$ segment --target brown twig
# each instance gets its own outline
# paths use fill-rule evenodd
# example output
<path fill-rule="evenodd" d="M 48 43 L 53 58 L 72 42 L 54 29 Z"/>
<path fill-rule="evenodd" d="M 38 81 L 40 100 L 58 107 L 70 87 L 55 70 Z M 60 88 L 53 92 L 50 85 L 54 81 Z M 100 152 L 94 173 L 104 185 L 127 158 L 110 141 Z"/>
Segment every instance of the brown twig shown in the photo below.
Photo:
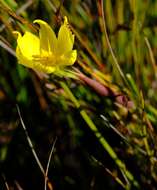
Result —
<path fill-rule="evenodd" d="M 30 23 L 26 20 L 20 16 L 18 15 L 10 9 L 9 8 L 5 6 L 0 2 L 0 9 L 3 10 L 3 11 L 8 13 L 11 17 L 20 22 L 23 24 L 27 25 L 30 29 L 36 32 L 37 31 L 37 27 Z"/>

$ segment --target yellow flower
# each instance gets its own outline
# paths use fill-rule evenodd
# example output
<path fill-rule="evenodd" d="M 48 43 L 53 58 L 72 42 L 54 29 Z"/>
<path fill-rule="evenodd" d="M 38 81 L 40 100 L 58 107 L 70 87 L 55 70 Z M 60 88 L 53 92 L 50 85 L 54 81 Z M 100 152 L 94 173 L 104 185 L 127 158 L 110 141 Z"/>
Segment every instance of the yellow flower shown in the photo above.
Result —
<path fill-rule="evenodd" d="M 23 36 L 18 32 L 13 32 L 17 34 L 18 34 L 17 42 L 16 55 L 19 62 L 21 64 L 25 66 L 41 72 L 48 73 L 54 73 L 52 72 L 60 73 L 61 70 L 65 68 L 65 66 L 73 65 L 76 60 L 77 56 L 77 51 L 73 50 L 74 40 L 74 36 L 70 30 L 69 29 L 68 24 L 67 17 L 64 17 L 64 22 L 61 26 L 58 33 L 58 36 L 56 37 L 55 33 L 47 23 L 39 19 L 34 21 L 34 23 L 36 23 L 40 25 L 39 33 L 39 37 L 27 31 Z"/>

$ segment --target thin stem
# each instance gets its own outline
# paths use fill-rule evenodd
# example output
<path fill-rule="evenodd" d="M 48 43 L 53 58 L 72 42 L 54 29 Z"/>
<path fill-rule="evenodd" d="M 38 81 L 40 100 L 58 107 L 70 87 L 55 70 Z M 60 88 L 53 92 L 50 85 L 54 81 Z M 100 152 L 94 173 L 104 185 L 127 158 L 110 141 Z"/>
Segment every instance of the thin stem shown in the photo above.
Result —
<path fill-rule="evenodd" d="M 36 153 L 30 138 L 28 134 L 27 130 L 23 121 L 20 110 L 18 105 L 16 105 L 17 109 L 21 124 L 24 130 L 27 140 L 32 152 L 35 159 L 40 169 L 44 176 L 45 178 L 46 175 L 43 167 Z"/>
<path fill-rule="evenodd" d="M 139 187 L 138 183 L 135 180 L 133 176 L 126 168 L 125 164 L 120 160 L 115 152 L 98 130 L 96 126 L 90 118 L 84 109 L 81 109 L 80 114 L 84 120 L 90 128 L 94 133 L 97 138 L 104 148 L 108 153 L 110 156 L 115 162 L 119 168 L 125 175 L 129 181 L 133 183 L 136 187 Z M 62 87 L 65 91 L 73 103 L 74 103 L 75 107 L 79 109 L 81 106 L 79 102 L 72 93 L 68 86 L 63 82 L 60 83 Z"/>
<path fill-rule="evenodd" d="M 14 182 L 18 190 L 23 190 L 23 189 L 17 181 Z"/>
<path fill-rule="evenodd" d="M 10 190 L 9 186 L 4 175 L 2 173 L 2 177 L 4 181 L 5 186 L 7 190 Z"/>
<path fill-rule="evenodd" d="M 53 151 L 54 151 L 54 149 L 57 139 L 57 137 L 56 137 L 52 145 L 52 146 L 49 156 L 46 169 L 45 176 L 46 174 L 45 181 L 45 188 L 43 189 L 47 190 L 47 185 L 50 186 L 49 182 L 48 181 L 48 173 L 51 160 Z M 48 188 L 51 189 L 51 188 L 52 187 Z"/>
<path fill-rule="evenodd" d="M 117 176 L 113 173 L 107 168 L 99 161 L 93 156 L 91 156 L 92 160 L 97 164 L 104 168 L 107 173 L 113 177 L 115 181 L 121 185 L 125 190 L 126 188 L 126 186 L 119 177 L 118 179 L 118 176 Z"/>
<path fill-rule="evenodd" d="M 105 0 L 100 0 L 101 9 L 101 13 L 103 21 L 104 32 L 107 44 L 110 52 L 113 59 L 113 63 L 114 65 L 117 69 L 125 84 L 128 86 L 128 83 L 123 72 L 122 71 L 119 65 L 116 57 L 113 50 L 108 36 L 106 27 L 106 23 L 104 13 L 104 6 L 103 1 Z"/>
<path fill-rule="evenodd" d="M 0 46 L 10 53 L 12 55 L 15 57 L 16 57 L 16 55 L 15 51 L 11 48 L 5 43 L 1 40 L 0 41 Z"/>
<path fill-rule="evenodd" d="M 153 53 L 151 46 L 147 37 L 144 37 L 145 42 L 149 52 L 150 58 L 150 60 L 152 64 L 154 74 L 156 79 L 157 79 L 156 67 L 156 63 Z"/>
<path fill-rule="evenodd" d="M 26 136 L 27 140 L 32 152 L 35 159 L 40 169 L 44 176 L 46 186 L 47 184 L 50 190 L 54 189 L 53 188 L 51 184 L 46 182 L 49 182 L 48 176 L 48 172 L 49 166 L 52 156 L 52 155 L 54 148 L 57 138 L 55 140 L 51 149 L 50 154 L 48 160 L 46 171 L 46 173 L 36 153 L 31 140 L 29 136 L 26 128 L 22 118 L 20 110 L 18 105 L 16 105 L 19 117 L 23 128 Z M 47 189 L 47 186 L 46 187 Z"/>

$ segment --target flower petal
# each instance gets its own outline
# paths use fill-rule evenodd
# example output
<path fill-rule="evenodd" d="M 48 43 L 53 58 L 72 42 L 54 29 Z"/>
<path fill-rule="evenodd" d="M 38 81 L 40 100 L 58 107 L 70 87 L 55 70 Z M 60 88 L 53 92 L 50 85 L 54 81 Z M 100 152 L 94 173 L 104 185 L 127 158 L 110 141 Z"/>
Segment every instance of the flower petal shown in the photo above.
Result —
<path fill-rule="evenodd" d="M 27 67 L 32 68 L 33 67 L 33 63 L 32 60 L 29 59 L 22 54 L 20 49 L 18 45 L 16 49 L 16 54 L 19 64 L 21 64 Z"/>
<path fill-rule="evenodd" d="M 24 56 L 21 52 L 18 46 L 17 45 L 16 51 L 16 55 L 18 59 L 19 63 L 29 68 L 31 68 L 40 72 L 49 73 L 51 73 L 55 71 L 56 69 L 55 67 L 49 66 L 45 66 L 42 62 L 38 61 L 31 60 Z"/>
<path fill-rule="evenodd" d="M 25 33 L 22 37 L 20 33 L 18 33 L 17 45 L 20 50 L 21 53 L 26 56 L 28 60 L 29 59 L 31 60 L 33 55 L 39 54 L 39 38 L 37 37 L 33 34 L 29 32 L 25 32 Z"/>
<path fill-rule="evenodd" d="M 39 40 L 35 35 L 35 41 L 34 39 L 34 35 L 30 33 L 25 33 L 23 37 L 21 35 L 19 32 L 15 32 L 19 35 L 18 36 L 17 42 L 16 55 L 19 62 L 19 64 L 21 64 L 27 67 L 31 68 L 40 72 L 49 73 L 51 73 L 55 71 L 56 70 L 55 67 L 44 65 L 42 61 L 35 61 L 34 59 L 34 55 L 38 55 L 39 54 Z M 25 43 L 26 39 L 30 42 L 29 47 L 30 48 L 26 48 L 25 45 L 28 43 Z M 32 42 L 32 38 L 33 38 L 33 40 Z M 34 42 L 35 43 L 31 43 L 33 42 Z M 30 50 L 31 52 L 28 51 Z M 28 36 L 29 38 L 27 38 Z M 37 49 L 38 51 L 36 51 Z M 33 52 L 33 56 L 32 54 Z"/>
<path fill-rule="evenodd" d="M 41 72 L 51 74 L 49 73 L 53 73 L 56 69 L 55 67 L 50 66 L 46 66 L 41 63 L 37 62 L 38 63 L 34 63 L 33 69 L 34 69 Z"/>
<path fill-rule="evenodd" d="M 28 67 L 33 68 L 33 55 L 39 54 L 39 38 L 36 37 L 36 36 L 29 32 L 24 32 L 26 33 L 22 36 L 19 32 L 13 32 L 18 35 L 17 42 L 16 55 L 20 64 L 24 65 Z"/>
<path fill-rule="evenodd" d="M 43 53 L 51 53 L 56 51 L 57 44 L 57 40 L 56 36 L 54 32 L 48 24 L 44 21 L 38 19 L 33 22 L 36 23 L 40 25 L 39 33 L 40 41 L 40 52 Z"/>
<path fill-rule="evenodd" d="M 63 24 L 60 28 L 58 35 L 58 51 L 57 51 L 60 55 L 65 53 L 71 50 L 72 50 L 74 42 L 74 36 L 70 30 L 68 26 L 68 24 L 67 17 L 64 18 L 64 22 Z"/>
<path fill-rule="evenodd" d="M 64 73 L 60 71 L 65 67 L 69 65 L 73 65 L 76 60 L 77 56 L 77 52 L 76 50 L 72 50 L 74 42 L 74 36 L 71 32 L 68 26 L 68 22 L 66 16 L 64 22 L 64 23 L 60 28 L 58 35 L 58 40 L 56 37 L 55 33 L 47 23 L 41 20 L 35 20 L 34 23 L 38 23 L 40 26 L 39 34 L 39 38 L 33 34 L 29 32 L 24 32 L 26 33 L 22 36 L 19 32 L 14 32 L 18 34 L 17 43 L 16 53 L 19 63 L 25 66 L 41 72 L 48 73 L 53 73 L 51 72 L 63 74 Z"/>
<path fill-rule="evenodd" d="M 58 66 L 64 66 L 73 65 L 76 60 L 77 56 L 77 51 L 76 50 L 72 50 L 66 53 L 59 57 L 61 58 L 58 60 Z"/>

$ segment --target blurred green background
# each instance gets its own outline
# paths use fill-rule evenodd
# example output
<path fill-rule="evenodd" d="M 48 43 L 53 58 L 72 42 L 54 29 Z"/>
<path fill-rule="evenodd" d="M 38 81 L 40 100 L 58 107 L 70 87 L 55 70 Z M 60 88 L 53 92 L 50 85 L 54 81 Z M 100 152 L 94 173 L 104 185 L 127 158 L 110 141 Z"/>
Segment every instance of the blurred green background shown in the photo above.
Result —
<path fill-rule="evenodd" d="M 26 1 L 10 0 L 0 0 L 0 175 L 0 185 L 2 189 L 6 189 L 8 184 L 10 190 L 15 189 L 35 189 L 44 189 L 44 178 L 33 156 L 24 131 L 21 125 L 16 105 L 20 108 L 22 118 L 27 129 L 35 150 L 44 168 L 46 168 L 50 151 L 57 136 L 57 139 L 50 164 L 48 177 L 54 189 L 96 190 L 105 189 L 148 189 L 155 190 L 157 182 L 157 126 L 157 68 L 156 64 L 157 54 L 157 0 L 151 0 L 103 0 L 81 0 L 30 0 Z M 75 36 L 75 43 L 74 47 L 78 52 L 77 61 L 72 68 L 84 74 L 91 82 L 84 80 L 75 80 L 67 77 L 61 78 L 54 75 L 44 76 L 18 64 L 15 53 L 16 45 L 16 38 L 12 32 L 16 30 L 22 33 L 28 30 L 38 35 L 32 22 L 37 18 L 46 21 L 57 32 L 65 14 L 68 18 L 71 29 Z M 138 186 L 128 179 L 108 153 L 104 147 L 80 114 L 82 108 L 95 124 L 101 135 L 109 144 L 137 181 Z M 61 84 L 64 80 L 82 106 L 77 109 Z M 98 90 L 99 84 L 105 87 L 111 94 L 103 96 Z M 109 39 L 112 50 L 108 47 L 107 39 Z"/>

